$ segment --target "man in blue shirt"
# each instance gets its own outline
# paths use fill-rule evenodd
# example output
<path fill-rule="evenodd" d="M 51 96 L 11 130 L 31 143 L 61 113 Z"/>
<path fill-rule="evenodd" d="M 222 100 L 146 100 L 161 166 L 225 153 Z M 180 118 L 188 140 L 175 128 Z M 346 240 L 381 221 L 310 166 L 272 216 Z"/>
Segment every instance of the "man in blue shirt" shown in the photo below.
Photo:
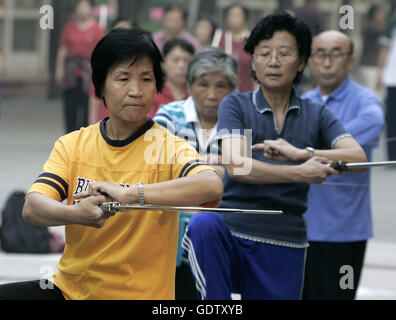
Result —
<path fill-rule="evenodd" d="M 372 230 L 370 192 L 370 170 L 361 173 L 330 177 L 321 185 L 311 185 L 308 197 L 308 209 L 305 214 L 308 232 L 308 238 L 310 246 L 307 251 L 303 299 L 354 299 L 364 258 L 366 242 L 373 234 Z M 312 63 L 314 75 L 320 86 L 302 96 L 318 103 L 324 103 L 338 118 L 348 131 L 363 148 L 369 161 L 372 159 L 372 151 L 377 144 L 384 122 L 384 117 L 380 103 L 374 93 L 369 89 L 354 82 L 349 74 L 353 64 L 353 42 L 344 34 L 337 31 L 326 31 L 314 38 L 312 49 Z M 354 278 L 353 284 L 346 289 L 340 288 L 341 269 L 343 265 L 352 267 Z"/>

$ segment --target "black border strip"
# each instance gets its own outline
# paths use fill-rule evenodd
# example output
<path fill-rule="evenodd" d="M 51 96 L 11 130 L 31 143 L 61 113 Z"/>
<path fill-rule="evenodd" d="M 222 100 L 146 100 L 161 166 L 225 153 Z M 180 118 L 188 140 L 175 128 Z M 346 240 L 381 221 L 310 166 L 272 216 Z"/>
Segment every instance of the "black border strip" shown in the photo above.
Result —
<path fill-rule="evenodd" d="M 39 178 L 44 177 L 48 177 L 53 179 L 57 181 L 64 187 L 66 193 L 67 195 L 68 189 L 68 185 L 65 180 L 60 177 L 57 175 L 50 173 L 44 172 L 37 177 Z"/>
<path fill-rule="evenodd" d="M 124 140 L 113 140 L 109 138 L 106 134 L 105 126 L 105 122 L 109 119 L 109 117 L 105 117 L 100 123 L 100 131 L 102 136 L 107 143 L 112 146 L 117 147 L 123 147 L 129 144 L 147 132 L 153 126 L 155 122 L 150 118 L 147 118 L 147 120 L 143 126 L 139 128 L 136 132 L 129 137 Z"/>
<path fill-rule="evenodd" d="M 204 164 L 205 162 L 203 160 L 199 159 L 196 159 L 192 160 L 185 164 L 181 171 L 180 176 L 179 174 L 179 178 L 184 177 L 184 173 L 187 169 L 190 166 L 196 163 L 199 163 L 200 162 Z"/>
<path fill-rule="evenodd" d="M 63 191 L 61 187 L 55 183 L 51 181 L 44 179 L 38 179 L 33 183 L 43 183 L 51 186 L 58 191 L 61 197 L 62 201 L 66 199 L 67 198 L 66 195 Z"/>
<path fill-rule="evenodd" d="M 195 167 L 200 166 L 207 166 L 207 164 L 205 163 L 197 163 L 192 165 L 186 170 L 186 171 L 183 177 L 184 177 L 188 176 L 189 172 L 195 168 Z"/>

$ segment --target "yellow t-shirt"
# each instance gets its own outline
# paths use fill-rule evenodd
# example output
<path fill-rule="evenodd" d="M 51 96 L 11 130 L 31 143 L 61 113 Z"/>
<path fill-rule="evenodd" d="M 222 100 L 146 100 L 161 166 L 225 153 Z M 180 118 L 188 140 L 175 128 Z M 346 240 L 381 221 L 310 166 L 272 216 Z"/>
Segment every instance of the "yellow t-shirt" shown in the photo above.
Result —
<path fill-rule="evenodd" d="M 55 285 L 59 287 L 67 299 L 174 299 L 174 288 L 178 233 L 178 216 L 177 212 L 135 210 L 116 214 L 109 218 L 101 229 L 79 225 L 67 225 L 65 250 L 58 265 L 58 271 L 53 278 Z M 59 201 L 67 199 L 67 204 L 71 205 L 75 202 L 73 195 L 86 189 L 91 181 L 106 181 L 128 187 L 139 182 L 150 184 L 195 174 L 204 170 L 214 170 L 200 159 L 195 149 L 150 119 L 135 135 L 123 141 L 110 140 L 106 135 L 104 129 L 104 121 L 61 137 L 55 144 L 48 161 L 44 165 L 43 171 L 28 192 L 38 192 Z"/>

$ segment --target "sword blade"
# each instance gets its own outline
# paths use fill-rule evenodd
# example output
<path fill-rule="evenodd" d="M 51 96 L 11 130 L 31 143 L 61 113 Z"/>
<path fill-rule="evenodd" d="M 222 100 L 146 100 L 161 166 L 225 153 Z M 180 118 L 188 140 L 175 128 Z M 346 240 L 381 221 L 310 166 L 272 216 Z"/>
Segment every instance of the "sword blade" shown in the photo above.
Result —
<path fill-rule="evenodd" d="M 177 211 L 187 211 L 198 212 L 206 211 L 210 212 L 233 213 L 237 213 L 260 214 L 281 214 L 284 212 L 280 210 L 263 210 L 241 209 L 219 208 L 192 207 L 184 207 L 164 206 L 160 206 L 142 205 L 144 206 L 136 205 L 122 205 L 117 202 L 106 202 L 101 204 L 101 208 L 105 211 L 114 213 L 117 212 L 124 212 L 134 210 L 159 210 L 164 211 L 162 210 Z"/>
<path fill-rule="evenodd" d="M 394 166 L 396 165 L 396 161 L 383 161 L 379 162 L 370 162 L 352 163 L 346 163 L 345 165 L 348 169 L 359 168 L 379 167 L 384 166 Z"/>

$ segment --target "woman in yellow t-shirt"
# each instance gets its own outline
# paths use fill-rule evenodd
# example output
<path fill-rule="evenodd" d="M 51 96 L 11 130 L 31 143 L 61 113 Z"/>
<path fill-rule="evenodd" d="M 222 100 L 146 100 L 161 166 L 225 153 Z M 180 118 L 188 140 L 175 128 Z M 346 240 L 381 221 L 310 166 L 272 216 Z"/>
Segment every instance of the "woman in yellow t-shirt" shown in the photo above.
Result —
<path fill-rule="evenodd" d="M 40 288 L 40 281 L 0 285 L 0 299 L 174 299 L 174 283 L 178 233 L 178 214 L 171 211 L 132 210 L 124 213 L 110 214 L 100 209 L 100 204 L 107 201 L 130 203 L 178 206 L 202 205 L 213 206 L 217 204 L 222 193 L 222 183 L 215 170 L 200 159 L 198 153 L 186 142 L 176 137 L 146 116 L 151 107 L 155 93 L 163 88 L 163 75 L 161 69 L 161 54 L 149 35 L 141 30 L 118 29 L 110 32 L 98 43 L 91 57 L 92 75 L 96 96 L 103 100 L 109 112 L 109 117 L 91 126 L 72 132 L 58 139 L 40 175 L 28 192 L 23 212 L 24 219 L 41 226 L 66 225 L 66 246 L 55 274 L 46 288 L 52 287 L 53 291 Z"/>

